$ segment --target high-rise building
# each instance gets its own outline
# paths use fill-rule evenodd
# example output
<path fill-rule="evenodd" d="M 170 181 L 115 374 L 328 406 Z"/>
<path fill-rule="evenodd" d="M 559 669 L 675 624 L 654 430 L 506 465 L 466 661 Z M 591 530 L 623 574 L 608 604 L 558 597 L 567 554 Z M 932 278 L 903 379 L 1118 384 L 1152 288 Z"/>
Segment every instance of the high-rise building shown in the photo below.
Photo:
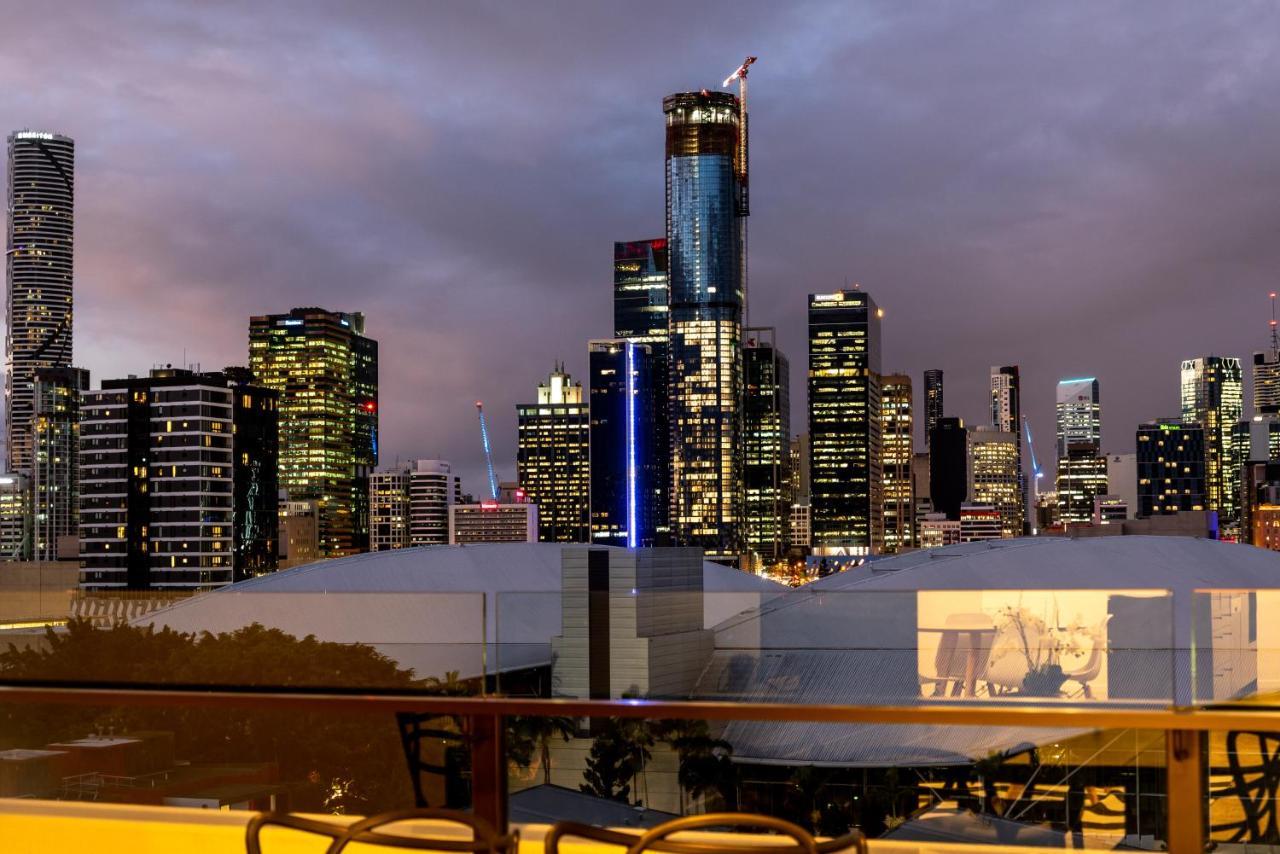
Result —
<path fill-rule="evenodd" d="M 1137 454 L 1128 454 L 1106 454 L 1107 466 L 1107 479 L 1109 492 L 1123 501 L 1130 519 L 1138 511 L 1137 482 Z"/>
<path fill-rule="evenodd" d="M 925 418 L 924 429 L 926 448 L 930 439 L 930 435 L 940 419 L 944 417 L 944 372 L 940 369 L 929 369 L 924 371 L 924 410 Z"/>
<path fill-rule="evenodd" d="M 883 550 L 887 553 L 894 553 L 914 545 L 914 480 L 912 476 L 913 450 L 912 384 L 909 376 L 904 374 L 888 374 L 880 377 L 881 395 L 881 451 L 883 526 Z"/>
<path fill-rule="evenodd" d="M 517 501 L 484 500 L 479 504 L 454 504 L 449 507 L 450 544 L 459 545 L 511 542 L 537 542 L 539 537 L 538 507 L 533 503 Z"/>
<path fill-rule="evenodd" d="M 517 479 L 529 500 L 538 506 L 538 540 L 546 542 L 587 543 L 590 535 L 590 420 L 588 403 L 583 399 L 583 387 L 566 373 L 562 365 L 557 365 L 550 374 L 547 381 L 538 385 L 536 403 L 517 405 L 518 428 Z"/>
<path fill-rule="evenodd" d="M 969 499 L 973 504 L 991 507 L 999 515 L 1000 529 L 1002 537 L 1017 537 L 1023 535 L 1025 510 L 1021 502 L 1018 463 L 1018 441 L 1014 434 L 977 425 L 968 431 L 969 465 Z"/>
<path fill-rule="evenodd" d="M 1240 541 L 1272 550 L 1280 550 L 1280 493 L 1280 462 L 1262 461 L 1250 461 L 1245 466 L 1242 473 Z"/>
<path fill-rule="evenodd" d="M 969 472 L 968 432 L 962 419 L 955 417 L 940 418 L 931 435 L 929 453 L 929 492 L 934 512 L 943 514 L 947 520 L 958 521 L 961 505 L 968 500 Z"/>
<path fill-rule="evenodd" d="M 1020 374 L 1018 365 L 992 366 L 991 371 L 991 403 L 992 417 L 991 426 L 997 430 L 1013 434 L 1018 447 L 1018 475 L 1020 500 L 1025 521 L 1027 503 L 1026 496 L 1026 482 L 1022 467 L 1022 447 L 1021 442 L 1022 430 Z M 1024 521 L 1024 532 L 1029 530 Z"/>
<path fill-rule="evenodd" d="M 1065 458 L 1069 444 L 1092 444 L 1097 448 L 1101 447 L 1101 430 L 1099 385 L 1096 377 L 1065 379 L 1058 382 L 1056 390 L 1057 456 Z"/>
<path fill-rule="evenodd" d="M 1233 464 L 1233 431 L 1242 413 L 1242 372 L 1239 358 L 1211 356 L 1183 360 L 1181 367 L 1181 415 L 1184 422 L 1200 424 L 1204 429 L 1204 467 L 1206 509 L 1218 511 L 1221 527 L 1231 529 L 1237 520 L 1240 473 Z"/>
<path fill-rule="evenodd" d="M 431 545 L 443 545 L 449 543 L 449 506 L 462 502 L 461 478 L 453 472 L 452 463 L 437 459 L 418 459 L 411 465 L 409 472 L 409 543 L 414 546 Z"/>
<path fill-rule="evenodd" d="M 81 585 L 92 588 L 162 589 L 209 589 L 277 567 L 277 397 L 272 390 L 241 383 L 245 369 L 199 374 L 186 369 L 154 369 L 149 377 L 105 381 L 100 390 L 82 392 L 80 448 L 80 531 Z"/>
<path fill-rule="evenodd" d="M 855 289 L 808 296 L 809 362 L 808 376 L 812 536 L 815 554 L 864 555 L 879 552 L 882 542 L 880 371 L 880 312 L 868 293 Z"/>
<path fill-rule="evenodd" d="M 791 506 L 789 525 L 790 541 L 791 547 L 807 550 L 811 547 L 811 505 L 804 503 L 796 503 Z"/>
<path fill-rule="evenodd" d="M 74 143 L 70 138 L 48 132 L 25 130 L 12 133 L 8 139 L 7 323 L 6 354 L 7 441 L 8 471 L 30 477 L 33 462 L 34 374 L 37 369 L 70 367 L 72 357 L 73 325 Z"/>
<path fill-rule="evenodd" d="M 33 559 L 43 561 L 78 555 L 78 546 L 73 543 L 78 534 L 78 482 L 80 413 L 79 408 L 81 393 L 89 387 L 89 372 L 76 368 L 39 368 L 33 374 L 33 464 L 29 480 L 31 489 L 32 545 L 30 553 Z"/>
<path fill-rule="evenodd" d="M 746 498 L 745 530 L 748 546 L 753 554 L 768 563 L 784 559 L 789 543 L 788 531 L 791 504 L 789 361 L 776 345 L 775 330 L 771 328 L 748 328 L 744 356 L 744 483 Z"/>
<path fill-rule="evenodd" d="M 1273 349 L 1266 352 L 1255 352 L 1253 356 L 1253 390 L 1255 414 L 1280 414 L 1280 353 Z"/>
<path fill-rule="evenodd" d="M 364 316 L 359 313 L 333 312 L 318 308 L 295 308 L 290 313 L 251 317 L 249 329 L 249 366 L 258 385 L 276 391 L 279 398 L 280 484 L 291 500 L 316 502 L 320 556 L 343 556 L 368 549 L 368 480 L 378 460 L 378 343 L 364 334 Z"/>
<path fill-rule="evenodd" d="M 669 299 L 670 325 L 669 384 L 671 452 L 671 527 L 675 545 L 701 546 L 710 558 L 737 563 L 744 550 L 743 532 L 745 493 L 742 481 L 743 377 L 742 332 L 746 282 L 746 146 L 739 100 L 731 94 L 705 91 L 673 94 L 662 101 L 666 122 L 666 219 L 670 282 Z"/>
<path fill-rule="evenodd" d="M 961 506 L 959 520 L 960 542 L 964 543 L 969 542 L 993 540 L 1008 536 L 1005 532 L 1007 525 L 1005 517 L 995 506 L 977 503 L 967 503 Z"/>
<path fill-rule="evenodd" d="M 614 337 L 642 344 L 647 348 L 652 367 L 646 408 L 652 413 L 654 435 L 647 455 L 652 474 L 651 488 L 657 490 L 657 498 L 645 512 L 652 513 L 656 544 L 662 545 L 670 541 L 670 483 L 671 439 L 669 415 L 669 344 L 670 336 L 668 252 L 666 237 L 646 240 L 614 243 Z"/>
<path fill-rule="evenodd" d="M 280 410 L 280 485 L 292 501 L 314 501 L 319 522 L 320 555 L 329 558 L 365 551 L 369 544 L 369 476 L 378 462 L 378 342 L 365 336 L 365 315 L 319 309 L 295 309 L 287 314 L 255 316 L 247 331 L 254 382 L 278 393 Z"/>
<path fill-rule="evenodd" d="M 654 394 L 654 382 L 665 382 L 666 364 L 656 360 L 650 346 L 627 339 L 589 341 L 590 543 L 634 548 L 652 546 L 657 536 L 657 520 L 663 518 L 666 493 L 662 479 L 666 469 L 666 442 L 659 442 L 657 410 L 666 404 Z"/>
<path fill-rule="evenodd" d="M 809 438 L 806 432 L 792 437 L 790 444 L 792 502 L 797 503 L 809 504 L 811 490 L 809 472 Z"/>
<path fill-rule="evenodd" d="M 379 551 L 425 545 L 443 545 L 449 542 L 449 505 L 461 502 L 460 479 L 452 473 L 451 463 L 442 460 L 422 459 L 397 465 L 370 475 L 370 551 Z"/>
<path fill-rule="evenodd" d="M 406 548 L 410 546 L 409 533 L 409 465 L 403 464 L 370 474 L 369 481 L 370 498 L 369 503 L 370 533 L 369 549 L 374 552 Z"/>
<path fill-rule="evenodd" d="M 1205 510 L 1207 489 L 1205 471 L 1205 431 L 1199 423 L 1188 423 L 1175 419 L 1160 419 L 1139 425 L 1136 438 L 1138 518 L 1176 513 L 1180 511 Z"/>
<path fill-rule="evenodd" d="M 25 559 L 28 548 L 30 515 L 28 506 L 30 494 L 26 479 L 22 474 L 0 474 L 0 561 L 19 561 Z"/>
<path fill-rule="evenodd" d="M 1082 442 L 1068 445 L 1064 456 L 1059 457 L 1057 463 L 1057 486 L 1058 520 L 1064 527 L 1074 524 L 1090 524 L 1093 520 L 1096 496 L 1109 494 L 1107 474 L 1108 466 L 1106 457 L 1099 455 L 1096 445 L 1091 442 Z"/>
<path fill-rule="evenodd" d="M 279 567 L 282 569 L 320 560 L 318 527 L 319 521 L 318 509 L 315 501 L 290 501 L 282 491 L 278 504 L 278 517 L 279 541 L 278 545 Z"/>
<path fill-rule="evenodd" d="M 926 451 L 913 454 L 911 470 L 913 498 L 913 540 L 915 545 L 919 545 L 919 523 L 925 516 L 934 512 L 930 492 L 930 451 Z"/>

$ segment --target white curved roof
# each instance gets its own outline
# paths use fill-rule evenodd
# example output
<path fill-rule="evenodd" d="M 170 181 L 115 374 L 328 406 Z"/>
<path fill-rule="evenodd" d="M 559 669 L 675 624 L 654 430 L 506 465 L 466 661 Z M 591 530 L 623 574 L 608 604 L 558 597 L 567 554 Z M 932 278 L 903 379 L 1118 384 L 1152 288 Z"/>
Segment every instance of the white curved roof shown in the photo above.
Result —
<path fill-rule="evenodd" d="M 1264 591 L 1280 588 L 1280 554 L 1250 546 L 1184 537 L 1118 536 L 1101 538 L 1026 538 L 966 544 L 880 559 L 768 600 L 753 612 L 735 616 L 716 627 L 716 650 L 697 687 L 699 697 L 762 702 L 911 705 L 930 701 L 936 676 L 933 649 L 951 617 L 968 617 L 980 609 L 999 619 L 999 609 L 1045 599 L 1067 602 L 1058 625 L 1068 625 L 1079 602 L 1089 599 L 1094 621 L 1103 616 L 1104 677 L 1111 701 L 1168 704 L 1228 698 L 1280 679 L 1280 651 L 1266 645 L 1280 637 L 1270 627 L 1280 626 L 1280 597 Z M 853 765 L 930 765 L 962 762 L 1022 743 L 1050 740 L 1070 732 L 967 727 L 783 725 L 734 721 L 725 733 L 740 758 L 767 763 Z M 984 690 L 977 701 L 993 702 Z"/>
<path fill-rule="evenodd" d="M 256 623 L 301 637 L 312 635 L 323 641 L 370 644 L 422 678 L 457 671 L 464 678 L 549 664 L 551 657 L 551 638 L 561 633 L 561 556 L 564 549 L 587 546 L 547 543 L 515 543 L 456 546 L 429 546 L 356 555 L 309 564 L 255 578 L 188 599 L 134 621 L 185 632 L 228 632 Z M 735 614 L 757 607 L 763 598 L 786 589 L 779 584 L 718 564 L 704 562 L 703 626 L 710 628 Z"/>

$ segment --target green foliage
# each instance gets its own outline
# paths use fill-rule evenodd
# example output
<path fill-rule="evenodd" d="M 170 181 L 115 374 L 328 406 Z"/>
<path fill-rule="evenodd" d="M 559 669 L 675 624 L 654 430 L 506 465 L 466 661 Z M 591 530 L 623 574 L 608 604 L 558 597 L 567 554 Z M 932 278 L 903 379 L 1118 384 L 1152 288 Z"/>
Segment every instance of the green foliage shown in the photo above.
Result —
<path fill-rule="evenodd" d="M 633 782 L 651 756 L 653 736 L 646 721 L 635 719 L 605 718 L 601 721 L 600 729 L 594 739 L 587 759 L 581 791 L 601 797 L 630 803 Z"/>
<path fill-rule="evenodd" d="M 176 757 L 196 763 L 276 763 L 281 781 L 295 785 L 291 807 L 296 810 L 370 812 L 412 805 L 412 794 L 395 722 L 390 716 L 239 709 L 115 707 L 0 705 L 0 747 L 34 747 L 99 731 L 161 730 L 175 733 Z M 46 649 L 9 650 L 0 654 L 0 678 L 16 680 L 135 683 L 156 688 L 169 684 L 331 688 L 432 689 L 447 693 L 466 693 L 456 674 L 421 682 L 370 646 L 321 642 L 310 636 L 301 639 L 255 624 L 230 633 L 197 635 L 121 625 L 97 630 L 86 621 L 72 621 L 63 632 L 48 631 Z"/>
<path fill-rule="evenodd" d="M 562 716 L 516 716 L 507 720 L 507 750 L 509 758 L 521 768 L 530 768 L 535 754 L 539 757 L 543 771 L 544 783 L 551 783 L 551 767 L 550 748 L 557 736 L 567 743 L 576 733 L 578 727 L 574 718 Z"/>
<path fill-rule="evenodd" d="M 683 792 L 694 798 L 717 795 L 721 802 L 718 808 L 733 811 L 737 809 L 738 769 L 732 760 L 732 746 L 729 742 L 711 736 L 709 726 L 705 720 L 688 720 L 678 719 L 664 722 L 655 729 L 657 738 L 669 744 L 676 751 L 678 760 L 678 781 Z"/>

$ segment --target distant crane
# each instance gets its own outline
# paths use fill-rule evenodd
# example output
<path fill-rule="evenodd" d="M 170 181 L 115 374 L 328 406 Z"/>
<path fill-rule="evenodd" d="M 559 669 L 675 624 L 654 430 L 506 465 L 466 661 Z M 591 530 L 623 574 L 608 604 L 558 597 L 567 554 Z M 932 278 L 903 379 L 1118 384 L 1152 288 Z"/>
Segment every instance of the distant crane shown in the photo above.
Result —
<path fill-rule="evenodd" d="M 1035 452 L 1031 430 L 1027 416 L 1022 415 L 1023 425 L 1028 449 L 1031 459 L 1033 478 L 1033 502 L 1032 509 L 1033 519 L 1038 505 L 1039 493 L 1039 481 L 1043 476 L 1043 472 L 1038 462 Z M 1033 535 L 1037 534 L 1037 530 L 1033 520 L 1031 527 Z"/>
<path fill-rule="evenodd" d="M 748 138 L 747 81 L 749 67 L 757 61 L 756 56 L 747 56 L 741 65 L 723 82 L 722 87 L 729 87 L 736 79 L 739 84 L 739 120 L 738 149 L 736 161 L 737 192 L 735 202 L 735 215 L 743 218 L 742 223 L 744 240 L 746 235 L 746 218 L 749 214 Z M 744 326 L 749 326 L 748 273 L 746 263 L 747 261 L 745 251 L 742 256 L 742 294 Z"/>
<path fill-rule="evenodd" d="M 483 407 L 482 401 L 476 400 L 475 405 L 478 413 L 481 435 L 485 456 L 491 498 L 496 501 L 498 497 L 498 486 L 492 460 L 491 449 Z"/>
<path fill-rule="evenodd" d="M 757 56 L 748 56 L 740 66 L 723 82 L 722 87 L 729 87 L 736 79 L 739 83 L 739 108 L 740 112 L 739 133 L 739 154 L 737 166 L 738 177 L 744 189 L 743 208 L 738 215 L 746 215 L 745 181 L 747 176 L 747 80 L 749 67 L 757 61 Z"/>

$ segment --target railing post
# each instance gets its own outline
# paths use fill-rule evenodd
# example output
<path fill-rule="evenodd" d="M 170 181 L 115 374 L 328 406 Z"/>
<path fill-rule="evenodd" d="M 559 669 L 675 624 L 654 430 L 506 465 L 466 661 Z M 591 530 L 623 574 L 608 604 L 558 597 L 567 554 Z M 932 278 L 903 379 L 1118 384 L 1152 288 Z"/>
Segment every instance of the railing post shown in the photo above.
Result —
<path fill-rule="evenodd" d="M 1167 840 L 1168 851 L 1178 854 L 1204 854 L 1206 841 L 1206 778 L 1203 745 L 1204 733 L 1194 730 L 1170 730 L 1166 732 Z"/>
<path fill-rule="evenodd" d="M 474 813 L 489 822 L 500 835 L 506 832 L 508 822 L 507 803 L 507 767 L 504 718 L 500 715 L 481 715 L 473 715 L 471 722 L 472 800 Z"/>

